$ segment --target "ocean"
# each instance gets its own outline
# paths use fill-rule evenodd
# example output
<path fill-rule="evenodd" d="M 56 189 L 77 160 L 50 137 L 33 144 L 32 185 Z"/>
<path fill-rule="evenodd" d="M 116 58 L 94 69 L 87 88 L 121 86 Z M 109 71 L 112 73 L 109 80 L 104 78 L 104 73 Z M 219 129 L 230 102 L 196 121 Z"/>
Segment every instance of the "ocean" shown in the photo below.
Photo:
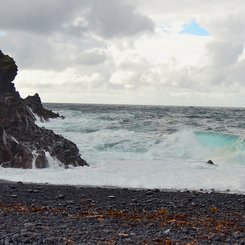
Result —
<path fill-rule="evenodd" d="M 49 157 L 49 169 L 0 169 L 0 179 L 28 182 L 58 184 L 94 186 L 102 186 L 133 188 L 189 190 L 200 190 L 209 191 L 213 189 L 220 192 L 227 191 L 234 193 L 245 193 L 245 108 L 217 108 L 195 107 L 157 106 L 110 105 L 71 104 L 45 104 L 45 107 L 65 116 L 65 120 L 55 119 L 45 122 L 36 121 L 38 125 L 51 129 L 56 133 L 60 134 L 76 143 L 83 158 L 89 163 L 90 167 L 80 167 L 65 169 L 59 166 L 58 161 Z M 208 160 L 212 160 L 216 165 L 207 164 Z"/>

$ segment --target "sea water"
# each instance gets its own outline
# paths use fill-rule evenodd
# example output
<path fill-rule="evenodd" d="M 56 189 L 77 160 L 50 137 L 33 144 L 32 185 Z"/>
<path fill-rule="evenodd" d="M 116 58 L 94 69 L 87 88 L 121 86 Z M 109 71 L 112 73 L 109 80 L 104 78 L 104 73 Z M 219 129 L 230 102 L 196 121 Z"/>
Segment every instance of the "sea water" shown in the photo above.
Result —
<path fill-rule="evenodd" d="M 50 168 L 44 169 L 33 169 L 29 170 L 0 168 L 0 179 L 30 182 L 58 184 L 124 187 L 137 188 L 184 189 L 197 190 L 201 189 L 208 190 L 227 191 L 245 193 L 245 108 L 215 108 L 193 107 L 155 106 L 106 105 L 68 104 L 45 104 L 48 108 L 65 116 L 65 119 L 54 119 L 44 123 L 37 120 L 37 124 L 53 130 L 56 134 L 60 134 L 76 143 L 83 158 L 89 163 L 90 167 L 80 167 L 65 169 L 59 166 L 59 162 L 48 155 Z M 208 160 L 212 160 L 215 165 L 206 164 Z"/>

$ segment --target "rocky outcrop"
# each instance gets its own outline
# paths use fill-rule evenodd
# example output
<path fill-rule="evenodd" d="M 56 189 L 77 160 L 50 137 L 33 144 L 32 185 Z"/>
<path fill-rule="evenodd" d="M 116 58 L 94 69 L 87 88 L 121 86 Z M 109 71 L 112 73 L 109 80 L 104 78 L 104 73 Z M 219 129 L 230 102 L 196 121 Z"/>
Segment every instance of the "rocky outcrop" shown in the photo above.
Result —
<path fill-rule="evenodd" d="M 82 166 L 87 165 L 86 161 L 81 158 L 77 146 L 72 142 L 59 135 L 56 135 L 54 132 L 43 127 L 38 127 L 35 123 L 35 117 L 25 101 L 20 98 L 19 93 L 15 90 L 13 82 L 11 83 L 17 72 L 17 67 L 14 69 L 16 65 L 12 58 L 7 58 L 9 62 L 9 68 L 4 69 L 0 69 L 0 87 L 5 89 L 1 90 L 0 99 L 0 165 L 3 167 L 26 168 L 44 168 L 49 166 L 48 160 L 46 156 L 47 151 L 53 158 L 58 159 L 61 164 L 65 166 L 69 165 L 78 166 Z M 0 64 L 5 63 L 1 59 L 5 60 L 8 56 L 2 54 L 1 51 L 0 60 Z M 47 114 L 41 114 L 43 118 L 47 119 L 48 115 L 52 115 L 52 113 Z M 8 77 L 7 71 L 11 72 Z"/>
<path fill-rule="evenodd" d="M 52 111 L 44 108 L 42 105 L 41 99 L 38 93 L 36 93 L 36 94 L 32 96 L 28 96 L 28 97 L 24 99 L 24 103 L 30 108 L 31 108 L 32 112 L 36 114 L 40 119 L 42 121 L 47 121 L 50 119 L 56 118 L 60 117 L 60 118 L 64 119 L 64 116 L 61 116 L 57 113 L 55 113 Z"/>
<path fill-rule="evenodd" d="M 214 165 L 214 162 L 212 160 L 208 160 L 207 163 L 207 164 Z"/>
<path fill-rule="evenodd" d="M 11 94 L 16 96 L 19 97 L 19 93 L 17 92 L 13 83 L 12 82 L 17 74 L 18 69 L 16 65 L 14 60 L 10 57 L 8 55 L 4 55 L 0 49 L 0 96 L 5 96 Z"/>

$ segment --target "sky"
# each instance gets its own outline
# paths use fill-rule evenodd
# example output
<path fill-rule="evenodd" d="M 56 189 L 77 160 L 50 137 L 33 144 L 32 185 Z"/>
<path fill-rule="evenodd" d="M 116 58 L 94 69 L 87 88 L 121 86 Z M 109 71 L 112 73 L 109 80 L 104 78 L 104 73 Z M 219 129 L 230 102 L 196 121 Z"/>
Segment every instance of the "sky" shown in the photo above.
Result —
<path fill-rule="evenodd" d="M 244 107 L 245 103 L 245 5 L 243 0 L 170 0 L 31 0 L 0 0 L 0 49 L 14 58 L 19 68 L 18 75 L 15 80 L 15 85 L 23 98 L 38 92 L 44 102 L 78 103 L 136 104 L 204 106 L 221 106 Z"/>

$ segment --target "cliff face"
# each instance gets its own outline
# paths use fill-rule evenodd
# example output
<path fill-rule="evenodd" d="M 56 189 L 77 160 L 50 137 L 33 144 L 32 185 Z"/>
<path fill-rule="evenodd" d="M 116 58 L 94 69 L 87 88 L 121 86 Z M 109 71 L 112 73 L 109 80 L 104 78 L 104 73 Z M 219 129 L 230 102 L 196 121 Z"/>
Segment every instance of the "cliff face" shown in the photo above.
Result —
<path fill-rule="evenodd" d="M 17 92 L 16 92 L 14 84 L 12 82 L 17 74 L 18 69 L 16 65 L 14 60 L 10 57 L 8 55 L 4 55 L 0 49 L 0 96 L 2 96 L 10 94 L 14 94 L 14 95 L 19 97 L 19 93 Z"/>
<path fill-rule="evenodd" d="M 81 158 L 77 146 L 72 142 L 59 135 L 57 135 L 51 130 L 38 127 L 35 123 L 35 117 L 25 101 L 21 99 L 12 82 L 17 73 L 17 67 L 13 59 L 5 55 L 0 52 L 0 65 L 5 64 L 0 67 L 0 165 L 3 167 L 28 168 L 36 167 L 37 168 L 43 168 L 48 167 L 48 161 L 46 155 L 46 151 L 53 157 L 59 160 L 64 165 L 82 166 L 87 165 L 86 161 Z M 41 115 L 46 121 L 49 117 L 44 108 L 43 107 L 45 113 Z M 49 110 L 50 117 L 53 115 Z M 29 101 L 29 105 L 31 108 L 31 102 Z"/>

